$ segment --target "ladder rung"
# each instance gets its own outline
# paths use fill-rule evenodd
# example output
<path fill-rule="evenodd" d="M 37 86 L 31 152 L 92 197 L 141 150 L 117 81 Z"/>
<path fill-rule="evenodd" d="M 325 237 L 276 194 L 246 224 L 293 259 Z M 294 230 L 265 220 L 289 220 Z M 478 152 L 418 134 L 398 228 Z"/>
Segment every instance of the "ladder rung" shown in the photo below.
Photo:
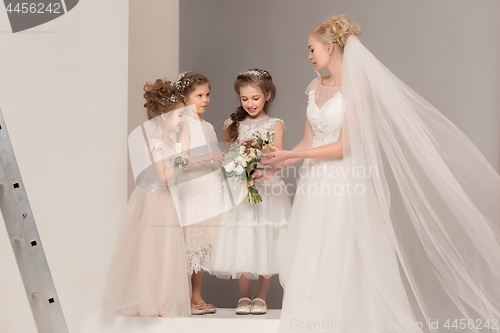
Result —
<path fill-rule="evenodd" d="M 17 163 L 14 152 L 1 110 L 0 112 L 0 207 L 22 280 L 27 297 L 38 332 L 42 333 L 69 333 L 66 323 L 44 252 L 30 206 L 28 198 Z"/>

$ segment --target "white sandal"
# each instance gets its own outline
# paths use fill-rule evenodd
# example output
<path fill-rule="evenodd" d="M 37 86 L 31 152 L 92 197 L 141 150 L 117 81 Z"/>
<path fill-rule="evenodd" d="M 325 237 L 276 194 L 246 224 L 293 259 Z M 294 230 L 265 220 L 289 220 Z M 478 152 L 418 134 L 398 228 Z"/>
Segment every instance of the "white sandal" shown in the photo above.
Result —
<path fill-rule="evenodd" d="M 259 298 L 255 298 L 252 302 L 251 310 L 251 314 L 266 314 L 267 312 L 267 305 L 265 301 L 263 299 Z M 252 304 L 256 301 L 259 301 L 263 303 L 263 306 L 259 306 L 255 305 Z"/>
<path fill-rule="evenodd" d="M 246 297 L 243 297 L 239 299 L 238 302 L 237 309 L 236 307 L 235 313 L 241 315 L 246 315 L 251 313 L 252 304 L 252 300 Z M 240 302 L 247 300 L 250 304 L 242 306 L 240 306 Z"/>

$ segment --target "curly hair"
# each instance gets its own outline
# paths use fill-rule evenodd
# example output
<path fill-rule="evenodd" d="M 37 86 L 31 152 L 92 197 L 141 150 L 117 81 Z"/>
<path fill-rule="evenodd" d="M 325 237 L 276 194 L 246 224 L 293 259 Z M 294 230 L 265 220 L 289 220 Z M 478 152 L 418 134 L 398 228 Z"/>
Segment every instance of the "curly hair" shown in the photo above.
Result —
<path fill-rule="evenodd" d="M 147 118 L 150 120 L 162 114 L 172 110 L 176 104 L 180 103 L 180 98 L 176 89 L 172 83 L 165 78 L 163 79 L 158 79 L 153 83 L 147 82 L 143 88 L 144 92 L 143 96 L 146 100 L 144 107 L 146 108 Z"/>
<path fill-rule="evenodd" d="M 266 97 L 270 92 L 270 98 L 266 101 L 263 109 L 264 113 L 268 114 L 269 105 L 274 99 L 276 95 L 276 89 L 272 81 L 272 77 L 267 71 L 259 69 L 251 69 L 243 72 L 238 75 L 234 83 L 234 89 L 237 95 L 240 96 L 240 88 L 249 85 L 260 88 Z M 242 106 L 240 100 L 240 106 L 231 114 L 230 118 L 232 122 L 227 128 L 227 137 L 230 142 L 235 142 L 238 138 L 238 132 L 239 122 L 245 119 L 248 114 Z"/>
<path fill-rule="evenodd" d="M 318 25 L 311 30 L 310 35 L 312 35 L 325 44 L 331 42 L 338 43 L 342 50 L 347 40 L 350 35 L 361 35 L 362 33 L 361 29 L 358 24 L 352 21 L 344 14 L 338 16 L 332 16 L 328 18 L 326 22 L 324 22 Z"/>

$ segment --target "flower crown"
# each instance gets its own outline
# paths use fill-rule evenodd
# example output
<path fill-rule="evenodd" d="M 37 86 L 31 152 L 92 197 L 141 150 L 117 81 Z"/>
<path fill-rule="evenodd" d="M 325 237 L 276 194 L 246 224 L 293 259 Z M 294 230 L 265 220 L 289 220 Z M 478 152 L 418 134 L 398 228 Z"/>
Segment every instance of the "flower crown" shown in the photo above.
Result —
<path fill-rule="evenodd" d="M 194 77 L 190 79 L 183 80 L 186 74 L 191 73 L 192 73 L 192 71 L 188 71 L 181 73 L 178 77 L 178 78 L 174 85 L 180 94 L 181 93 L 194 81 Z"/>
<path fill-rule="evenodd" d="M 265 70 L 257 69 L 252 69 L 250 70 L 245 70 L 244 72 L 240 72 L 239 75 L 249 75 L 254 76 L 258 78 L 265 78 L 270 77 L 270 73 Z"/>

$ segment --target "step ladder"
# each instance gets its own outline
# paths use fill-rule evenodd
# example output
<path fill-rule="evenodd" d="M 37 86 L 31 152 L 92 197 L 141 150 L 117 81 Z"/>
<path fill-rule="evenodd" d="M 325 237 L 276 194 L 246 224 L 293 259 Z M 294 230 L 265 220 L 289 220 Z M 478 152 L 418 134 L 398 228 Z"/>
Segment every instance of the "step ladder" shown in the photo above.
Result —
<path fill-rule="evenodd" d="M 17 163 L 2 113 L 0 108 L 0 207 L 9 237 L 36 325 L 38 333 L 67 333 L 68 330 L 62 310 L 44 252 Z"/>

